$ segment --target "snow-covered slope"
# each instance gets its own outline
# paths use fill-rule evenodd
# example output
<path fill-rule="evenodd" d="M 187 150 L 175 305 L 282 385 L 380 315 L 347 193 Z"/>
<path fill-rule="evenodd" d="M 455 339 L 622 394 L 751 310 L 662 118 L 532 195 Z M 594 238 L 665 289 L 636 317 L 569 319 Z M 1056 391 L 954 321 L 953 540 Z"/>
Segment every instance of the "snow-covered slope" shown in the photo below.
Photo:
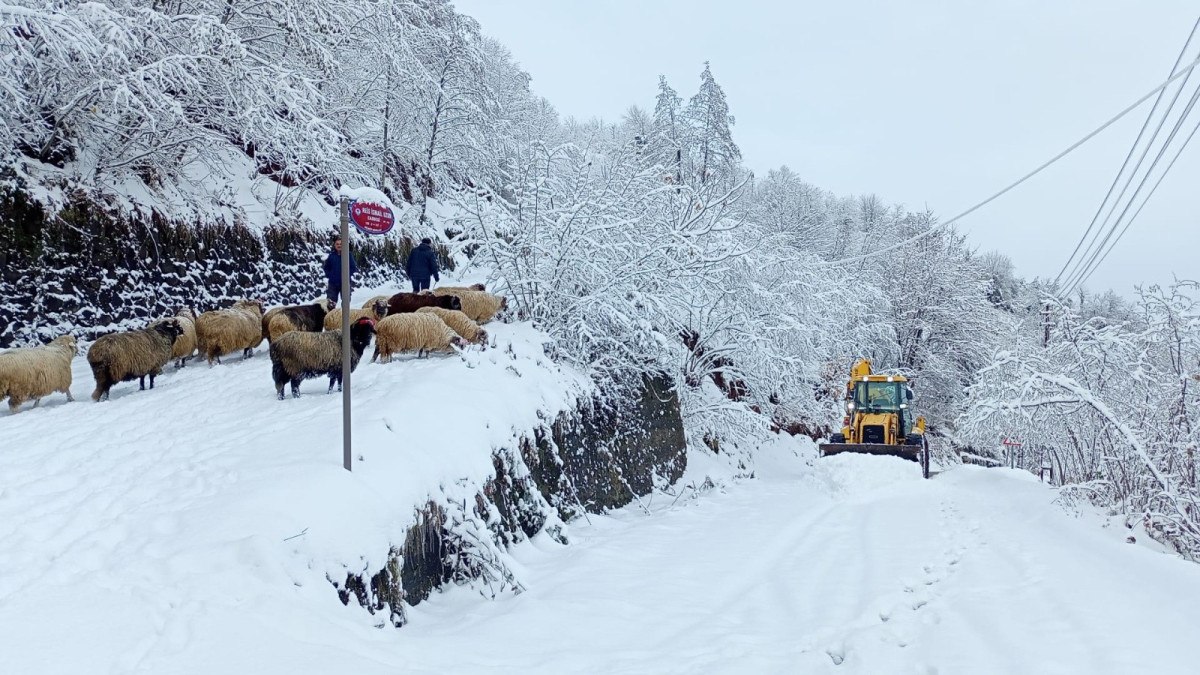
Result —
<path fill-rule="evenodd" d="M 492 449 L 515 448 L 518 439 L 587 392 L 583 380 L 543 357 L 542 335 L 526 324 L 488 324 L 496 349 L 418 360 L 404 356 L 385 366 L 364 361 L 353 375 L 354 472 L 342 469 L 340 395 L 326 395 L 327 379 L 305 381 L 299 400 L 276 401 L 265 343 L 251 359 L 232 358 L 210 370 L 201 359 L 174 373 L 170 366 L 152 391 L 138 391 L 137 382 L 116 385 L 107 403 L 89 401 L 93 381 L 84 356 L 75 358 L 74 404 L 57 394 L 15 415 L 0 414 L 0 673 L 213 671 L 196 659 L 202 652 L 242 673 L 252 664 L 284 664 L 280 644 L 316 642 L 327 623 L 343 621 L 369 632 L 379 620 L 355 605 L 343 608 L 329 579 L 344 581 L 347 572 L 372 574 L 388 564 L 389 545 L 400 545 L 419 508 L 429 501 L 466 500 L 495 472 Z M 391 288 L 356 292 L 358 302 Z"/>

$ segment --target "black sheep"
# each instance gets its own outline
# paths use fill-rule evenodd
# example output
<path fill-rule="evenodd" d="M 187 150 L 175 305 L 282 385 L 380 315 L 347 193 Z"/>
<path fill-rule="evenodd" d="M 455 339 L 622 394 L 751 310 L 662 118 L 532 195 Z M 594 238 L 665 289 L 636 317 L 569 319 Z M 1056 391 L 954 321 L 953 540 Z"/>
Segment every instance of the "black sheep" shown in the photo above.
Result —
<path fill-rule="evenodd" d="M 412 313 L 423 307 L 438 307 L 450 310 L 462 310 L 461 300 L 457 297 L 452 295 L 435 295 L 428 293 L 410 293 L 402 292 L 391 296 L 388 300 L 388 316 L 400 313 Z"/>
<path fill-rule="evenodd" d="M 342 331 L 335 330 L 321 333 L 294 331 L 283 334 L 271 343 L 269 352 L 272 363 L 272 373 L 279 400 L 284 400 L 284 386 L 290 382 L 292 397 L 299 398 L 299 385 L 302 380 L 328 375 L 330 379 L 328 392 L 332 391 L 335 385 L 341 390 L 342 378 Z M 350 328 L 351 358 L 351 372 L 356 368 L 362 354 L 375 332 L 374 320 L 364 318 L 355 322 Z"/>

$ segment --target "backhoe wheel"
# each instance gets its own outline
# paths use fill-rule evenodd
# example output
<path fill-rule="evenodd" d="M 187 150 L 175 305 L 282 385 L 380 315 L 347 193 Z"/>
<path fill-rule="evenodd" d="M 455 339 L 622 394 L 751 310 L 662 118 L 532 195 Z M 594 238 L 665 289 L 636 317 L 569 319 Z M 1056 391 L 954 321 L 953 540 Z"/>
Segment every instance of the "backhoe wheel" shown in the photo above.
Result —
<path fill-rule="evenodd" d="M 920 461 L 924 480 L 930 478 L 930 451 L 927 439 L 922 438 Z"/>

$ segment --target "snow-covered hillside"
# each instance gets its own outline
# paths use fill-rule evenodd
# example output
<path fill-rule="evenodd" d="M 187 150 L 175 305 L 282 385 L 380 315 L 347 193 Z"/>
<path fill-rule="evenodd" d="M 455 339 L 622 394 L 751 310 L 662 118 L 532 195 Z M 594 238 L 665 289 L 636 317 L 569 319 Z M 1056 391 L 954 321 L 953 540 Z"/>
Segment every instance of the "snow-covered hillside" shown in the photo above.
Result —
<path fill-rule="evenodd" d="M 368 363 L 370 351 L 353 376 L 354 472 L 342 469 L 341 396 L 326 395 L 327 379 L 305 381 L 300 399 L 276 401 L 265 345 L 248 361 L 232 358 L 210 369 L 200 360 L 159 377 L 154 391 L 138 391 L 137 382 L 116 385 L 107 403 L 89 401 L 93 380 L 83 355 L 74 360 L 74 404 L 57 394 L 15 415 L 0 412 L 0 554 L 0 673 L 210 671 L 195 648 L 241 672 L 252 664 L 281 666 L 281 644 L 316 640 L 331 620 L 371 631 L 381 621 L 353 603 L 344 609 L 332 584 L 351 573 L 371 575 L 388 565 L 389 546 L 400 546 L 420 507 L 429 502 L 474 501 L 477 489 L 496 474 L 493 450 L 517 447 L 518 440 L 587 393 L 586 382 L 543 357 L 543 336 L 525 323 L 488 325 L 496 349 L 418 360 L 403 356 L 387 365 Z M 355 294 L 358 301 L 394 289 L 367 289 Z"/>

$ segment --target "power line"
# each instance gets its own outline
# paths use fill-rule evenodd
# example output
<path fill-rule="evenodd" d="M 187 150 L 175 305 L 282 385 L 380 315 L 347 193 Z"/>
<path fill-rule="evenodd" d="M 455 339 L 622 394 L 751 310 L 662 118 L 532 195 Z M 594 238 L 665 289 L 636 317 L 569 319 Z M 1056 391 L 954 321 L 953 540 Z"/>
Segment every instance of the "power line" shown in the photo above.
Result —
<path fill-rule="evenodd" d="M 849 263 L 868 259 L 897 250 L 931 235 L 936 231 L 948 226 L 974 212 L 1022 184 L 1106 129 L 1179 78 L 1190 72 L 1200 64 L 1200 56 L 1172 76 L 1093 131 L 1032 171 L 988 198 L 946 221 L 934 225 L 925 231 L 898 243 L 867 253 L 831 261 L 818 262 L 814 267 L 840 266 Z"/>
<path fill-rule="evenodd" d="M 1110 198 L 1137 147 L 1141 141 L 1148 126 L 1158 108 L 1166 89 L 1164 88 L 1159 90 L 1154 103 L 1145 120 L 1134 142 L 1126 156 L 1119 171 L 1114 178 L 1105 196 L 1080 240 L 1058 274 L 1053 281 L 1053 285 L 1057 285 L 1059 281 L 1079 252 L 1082 246 L 1095 226 L 1100 214 L 1103 210 L 1105 205 Z M 1174 63 L 1170 72 L 1173 74 L 1178 67 L 1194 37 L 1198 27 L 1200 27 L 1200 16 L 1194 25 L 1183 47 L 1179 53 Z M 1178 96 L 1178 91 L 1176 95 L 1168 109 L 1168 114 Z M 1181 84 L 1180 92 L 1184 86 Z M 1133 173 L 1137 172 L 1136 166 Z M 1078 267 L 1078 261 L 1076 261 L 1076 267 Z M 1082 254 L 1086 257 L 1087 253 Z M 1141 162 L 1139 158 L 1139 167 Z M 1125 186 L 1128 187 L 1128 181 Z M 1113 212 L 1110 210 L 1109 215 Z M 1101 228 L 1103 231 L 1104 224 Z M 1145 153 L 1142 156 L 1144 159 Z"/>
<path fill-rule="evenodd" d="M 1135 212 L 1125 224 L 1116 238 L 1101 255 L 1100 251 L 1104 246 L 1104 242 L 1076 281 L 1062 292 L 1063 297 L 1082 285 L 1094 273 L 1116 246 L 1153 195 L 1200 127 L 1199 121 L 1175 154 Z M 1157 156 L 1112 229 L 1114 231 L 1140 192 L 1153 169 L 1168 147 L 1200 98 L 1200 88 L 1199 86 Z"/>

